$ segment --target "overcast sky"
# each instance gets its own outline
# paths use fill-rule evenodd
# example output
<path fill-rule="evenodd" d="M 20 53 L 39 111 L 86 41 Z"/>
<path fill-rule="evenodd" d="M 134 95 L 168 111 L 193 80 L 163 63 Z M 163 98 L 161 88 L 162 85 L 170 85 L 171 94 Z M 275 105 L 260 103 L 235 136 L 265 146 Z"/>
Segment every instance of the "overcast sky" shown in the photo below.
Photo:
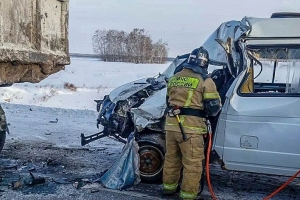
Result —
<path fill-rule="evenodd" d="M 134 28 L 145 28 L 155 41 L 161 38 L 169 44 L 169 56 L 174 57 L 189 52 L 195 48 L 199 47 L 218 26 L 223 22 L 231 20 L 241 20 L 244 16 L 265 17 L 270 17 L 273 12 L 280 12 L 285 11 L 296 12 L 300 12 L 300 0 L 199 0 L 70 0 L 70 24 L 69 29 L 70 53 L 93 53 L 92 46 L 92 36 L 96 29 L 114 29 L 123 30 L 129 32 Z"/>

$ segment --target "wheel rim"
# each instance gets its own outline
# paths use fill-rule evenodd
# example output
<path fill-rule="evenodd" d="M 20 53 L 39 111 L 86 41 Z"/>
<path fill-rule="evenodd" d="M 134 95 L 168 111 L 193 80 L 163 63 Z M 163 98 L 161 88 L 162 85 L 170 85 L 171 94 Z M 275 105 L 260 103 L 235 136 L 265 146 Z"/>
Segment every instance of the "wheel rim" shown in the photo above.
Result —
<path fill-rule="evenodd" d="M 144 145 L 146 146 L 141 146 L 139 151 L 140 161 L 140 172 L 142 176 L 150 177 L 153 176 L 157 175 L 162 170 L 163 166 L 163 155 L 161 151 L 156 147 L 149 145 Z"/>

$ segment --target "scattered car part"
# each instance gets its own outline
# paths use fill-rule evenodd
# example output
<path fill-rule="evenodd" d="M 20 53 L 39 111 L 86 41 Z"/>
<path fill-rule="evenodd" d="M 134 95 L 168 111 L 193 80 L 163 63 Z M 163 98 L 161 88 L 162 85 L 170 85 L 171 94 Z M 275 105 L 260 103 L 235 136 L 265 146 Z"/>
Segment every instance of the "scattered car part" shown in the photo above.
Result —
<path fill-rule="evenodd" d="M 58 184 L 70 184 L 71 183 L 68 179 L 64 178 L 53 178 L 52 181 Z"/>
<path fill-rule="evenodd" d="M 39 184 L 41 184 L 45 183 L 45 178 L 43 177 L 35 177 L 32 172 L 30 172 L 30 176 L 26 179 L 24 181 L 25 184 L 31 186 Z"/>
<path fill-rule="evenodd" d="M 50 120 L 49 123 L 58 123 L 58 118 L 54 119 L 56 120 Z"/>
<path fill-rule="evenodd" d="M 13 181 L 11 184 L 11 188 L 14 190 L 16 190 L 22 187 L 23 186 L 22 182 L 18 181 Z"/>

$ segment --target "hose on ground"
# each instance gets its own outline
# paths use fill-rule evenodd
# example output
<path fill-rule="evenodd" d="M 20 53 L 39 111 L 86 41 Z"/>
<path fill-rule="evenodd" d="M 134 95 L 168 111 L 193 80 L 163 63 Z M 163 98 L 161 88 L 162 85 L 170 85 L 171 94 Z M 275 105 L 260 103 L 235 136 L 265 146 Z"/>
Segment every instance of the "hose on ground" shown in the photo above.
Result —
<path fill-rule="evenodd" d="M 217 200 L 216 196 L 212 188 L 210 177 L 210 170 L 209 166 L 210 160 L 210 156 L 212 145 L 212 132 L 211 127 L 209 122 L 208 129 L 208 145 L 206 159 L 206 176 L 209 189 L 210 193 L 214 200 Z"/>
<path fill-rule="evenodd" d="M 291 177 L 282 185 L 276 190 L 268 196 L 263 199 L 264 200 L 268 200 L 273 197 L 283 189 L 295 178 L 300 174 L 300 170 Z"/>

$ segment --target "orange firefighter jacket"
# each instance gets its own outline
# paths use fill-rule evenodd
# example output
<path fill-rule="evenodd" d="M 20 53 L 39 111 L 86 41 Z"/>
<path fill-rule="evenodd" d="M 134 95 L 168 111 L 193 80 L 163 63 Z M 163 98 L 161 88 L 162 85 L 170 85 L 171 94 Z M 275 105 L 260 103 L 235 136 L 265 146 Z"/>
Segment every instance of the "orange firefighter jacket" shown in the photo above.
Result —
<path fill-rule="evenodd" d="M 169 106 L 177 106 L 185 108 L 190 108 L 203 110 L 205 111 L 204 101 L 209 100 L 218 99 L 220 103 L 220 97 L 215 84 L 211 78 L 203 78 L 203 75 L 194 72 L 193 70 L 184 68 L 184 69 L 177 73 L 168 81 L 167 96 Z M 205 123 L 205 119 L 197 116 L 181 115 L 180 120 L 183 126 L 185 133 L 200 134 L 207 134 L 207 128 Z M 176 131 L 181 132 L 176 117 L 171 117 L 167 115 L 166 119 L 165 130 L 168 131 Z"/>

